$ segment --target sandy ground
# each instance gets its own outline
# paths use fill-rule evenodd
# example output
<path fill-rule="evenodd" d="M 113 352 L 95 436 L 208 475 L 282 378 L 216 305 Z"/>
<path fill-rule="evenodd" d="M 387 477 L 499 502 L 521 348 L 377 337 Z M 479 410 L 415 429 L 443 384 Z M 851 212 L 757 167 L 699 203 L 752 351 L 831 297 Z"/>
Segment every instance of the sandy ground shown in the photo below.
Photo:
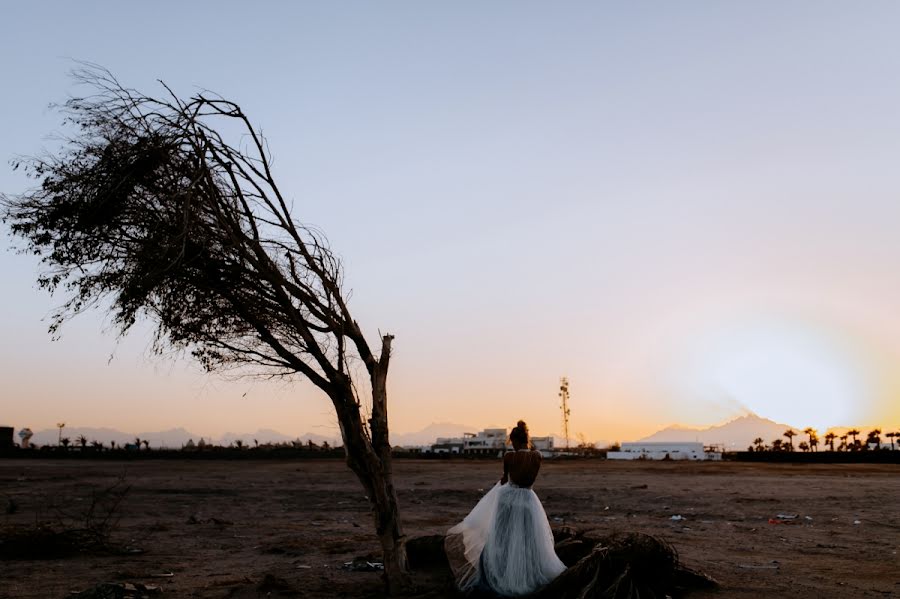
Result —
<path fill-rule="evenodd" d="M 51 503 L 76 511 L 89 503 L 91 490 L 108 486 L 122 474 L 131 486 L 114 537 L 121 544 L 144 550 L 134 555 L 99 555 L 35 561 L 0 561 L 0 598 L 56 599 L 105 581 L 127 581 L 162 585 L 165 597 L 266 597 L 265 576 L 275 576 L 307 598 L 382 596 L 378 573 L 344 571 L 342 563 L 379 551 L 367 505 L 360 486 L 340 460 L 267 461 L 139 461 L 133 462 L 0 460 L 0 501 L 12 496 L 20 509 L 2 518 L 4 526 L 34 522 L 36 516 L 48 517 Z M 535 487 L 553 524 L 606 531 L 640 531 L 662 536 L 674 544 L 685 562 L 718 578 L 722 590 L 693 593 L 692 597 L 900 597 L 900 467 L 863 465 L 783 465 L 716 463 L 629 463 L 592 460 L 546 463 Z M 499 463 L 479 461 L 396 461 L 396 478 L 407 535 L 441 533 L 462 518 L 499 475 Z M 790 524 L 770 523 L 779 514 L 798 515 Z"/>

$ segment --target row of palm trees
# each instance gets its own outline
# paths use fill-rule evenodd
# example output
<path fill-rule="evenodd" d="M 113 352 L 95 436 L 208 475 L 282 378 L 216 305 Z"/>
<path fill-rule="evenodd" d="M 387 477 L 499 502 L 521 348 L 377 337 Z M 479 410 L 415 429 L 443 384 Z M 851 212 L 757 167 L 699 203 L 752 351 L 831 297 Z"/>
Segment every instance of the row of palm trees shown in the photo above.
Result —
<path fill-rule="evenodd" d="M 80 447 L 83 451 L 89 444 L 94 450 L 102 451 L 105 447 L 103 442 L 95 440 L 89 441 L 83 434 L 76 439 L 77 445 L 72 445 L 72 440 L 68 437 L 60 437 L 58 443 L 63 448 L 68 449 L 70 445 L 74 447 Z M 136 437 L 133 443 L 126 443 L 124 446 L 125 449 L 140 449 L 142 444 L 145 449 L 149 451 L 149 440 L 143 439 Z M 117 445 L 116 441 L 110 441 L 109 445 L 111 449 L 116 449 Z M 123 446 L 119 443 L 120 450 Z"/>
<path fill-rule="evenodd" d="M 882 430 L 877 427 L 868 432 L 864 442 L 857 439 L 861 432 L 857 429 L 850 429 L 843 435 L 839 436 L 832 432 L 827 433 L 824 437 L 824 444 L 832 451 L 865 451 L 882 449 Z M 752 452 L 773 451 L 794 451 L 793 437 L 800 434 L 792 429 L 788 429 L 782 436 L 787 438 L 786 442 L 779 438 L 773 440 L 770 445 L 766 445 L 764 439 L 758 436 L 747 450 Z M 820 440 L 817 432 L 812 426 L 803 430 L 803 434 L 807 435 L 807 440 L 801 441 L 797 447 L 803 452 L 818 451 Z M 890 440 L 890 451 L 895 449 L 894 439 L 900 439 L 900 431 L 891 431 L 883 434 Z M 841 441 L 835 448 L 835 440 Z"/>

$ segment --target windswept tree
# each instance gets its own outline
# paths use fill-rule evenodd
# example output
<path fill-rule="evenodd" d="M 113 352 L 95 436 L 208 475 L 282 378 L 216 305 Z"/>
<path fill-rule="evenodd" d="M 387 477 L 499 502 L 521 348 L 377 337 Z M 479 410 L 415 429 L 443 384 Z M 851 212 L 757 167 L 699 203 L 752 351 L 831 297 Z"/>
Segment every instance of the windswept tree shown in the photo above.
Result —
<path fill-rule="evenodd" d="M 45 269 L 37 281 L 43 289 L 66 292 L 67 300 L 53 316 L 50 329 L 54 336 L 62 323 L 93 305 L 107 310 L 120 334 L 125 335 L 139 319 L 147 318 L 156 326 L 154 352 L 189 352 L 206 370 L 289 380 L 305 377 L 329 397 L 336 413 L 348 465 L 362 484 L 373 507 L 375 527 L 382 548 L 389 593 L 408 587 L 406 556 L 394 486 L 388 433 L 387 378 L 393 335 L 382 333 L 373 348 L 351 313 L 341 265 L 320 230 L 296 222 L 291 203 L 276 182 L 266 142 L 237 103 L 204 92 L 182 99 L 167 88 L 157 98 L 123 86 L 108 71 L 89 65 L 75 74 L 79 82 L 90 86 L 90 94 L 67 101 L 61 108 L 74 134 L 55 155 L 25 159 L 15 163 L 40 183 L 26 193 L 3 197 L 3 216 L 13 234 L 25 240 L 24 251 L 38 255 Z"/>

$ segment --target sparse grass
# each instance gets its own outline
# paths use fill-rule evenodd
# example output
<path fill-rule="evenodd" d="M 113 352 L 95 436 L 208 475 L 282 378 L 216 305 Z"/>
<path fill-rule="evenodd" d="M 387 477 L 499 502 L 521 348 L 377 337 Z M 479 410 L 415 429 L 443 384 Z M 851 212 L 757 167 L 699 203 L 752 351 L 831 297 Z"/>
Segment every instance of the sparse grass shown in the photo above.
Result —
<path fill-rule="evenodd" d="M 121 506 L 130 489 L 122 476 L 111 485 L 100 489 L 92 489 L 85 507 L 76 509 L 69 504 L 59 505 L 51 501 L 46 510 L 52 515 L 46 518 L 36 511 L 34 524 L 29 525 L 15 525 L 5 524 L 0 531 L 0 559 L 56 559 L 82 553 L 113 553 L 121 551 L 111 542 L 111 535 L 119 523 Z M 18 510 L 18 505 L 9 497 L 6 513 L 12 513 Z M 10 505 L 15 505 L 14 510 L 10 512 Z"/>

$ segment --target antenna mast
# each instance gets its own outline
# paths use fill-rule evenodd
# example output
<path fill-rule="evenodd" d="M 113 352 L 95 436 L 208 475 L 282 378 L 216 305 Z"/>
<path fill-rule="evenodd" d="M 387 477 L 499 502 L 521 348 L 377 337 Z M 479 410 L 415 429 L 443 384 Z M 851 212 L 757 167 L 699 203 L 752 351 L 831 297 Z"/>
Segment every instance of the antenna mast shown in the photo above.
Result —
<path fill-rule="evenodd" d="M 561 399 L 561 403 L 563 431 L 565 439 L 565 446 L 566 450 L 569 450 L 569 420 L 570 410 L 568 406 L 569 394 L 569 384 L 567 376 L 560 379 L 560 389 L 559 396 Z"/>

